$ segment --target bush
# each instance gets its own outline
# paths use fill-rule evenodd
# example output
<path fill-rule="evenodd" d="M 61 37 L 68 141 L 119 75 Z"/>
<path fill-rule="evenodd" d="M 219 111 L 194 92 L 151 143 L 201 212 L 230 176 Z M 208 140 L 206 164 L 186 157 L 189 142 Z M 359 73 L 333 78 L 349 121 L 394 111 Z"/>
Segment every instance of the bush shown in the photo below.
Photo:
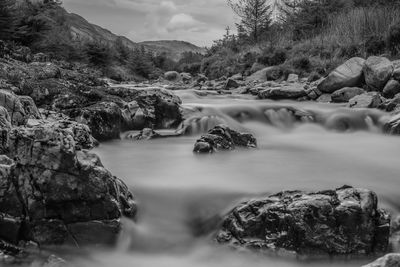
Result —
<path fill-rule="evenodd" d="M 279 65 L 285 62 L 287 58 L 287 53 L 285 49 L 277 48 L 272 51 L 264 50 L 262 55 L 257 58 L 257 62 L 264 65 L 269 66 L 274 66 Z"/>
<path fill-rule="evenodd" d="M 400 24 L 394 24 L 390 26 L 387 38 L 387 45 L 390 51 L 394 54 L 400 53 Z"/>
<path fill-rule="evenodd" d="M 309 71 L 311 68 L 311 63 L 310 59 L 306 56 L 295 57 L 291 62 L 292 66 L 296 69 L 298 69 L 302 71 Z"/>
<path fill-rule="evenodd" d="M 385 42 L 381 36 L 370 36 L 365 42 L 365 50 L 368 56 L 369 55 L 378 55 L 384 53 L 386 45 Z"/>

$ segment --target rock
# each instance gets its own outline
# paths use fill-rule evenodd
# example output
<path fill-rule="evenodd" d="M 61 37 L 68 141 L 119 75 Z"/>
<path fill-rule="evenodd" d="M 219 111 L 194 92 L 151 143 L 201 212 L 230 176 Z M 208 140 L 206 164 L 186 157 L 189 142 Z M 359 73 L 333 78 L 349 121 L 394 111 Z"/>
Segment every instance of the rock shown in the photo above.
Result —
<path fill-rule="evenodd" d="M 219 125 L 210 130 L 207 134 L 202 136 L 198 141 L 197 139 L 194 149 L 194 153 L 210 153 L 217 152 L 223 150 L 232 150 L 236 148 L 236 147 L 255 148 L 257 147 L 257 142 L 253 135 L 244 133 L 240 133 L 235 131 L 224 125 Z"/>
<path fill-rule="evenodd" d="M 289 74 L 288 79 L 287 77 L 287 82 L 291 83 L 295 83 L 299 82 L 299 76 L 296 74 Z"/>
<path fill-rule="evenodd" d="M 282 192 L 275 195 L 249 200 L 238 205 L 224 217 L 221 228 L 216 232 L 216 241 L 222 244 L 230 244 L 237 247 L 266 250 L 281 250 L 292 251 L 302 255 L 328 254 L 332 255 L 345 254 L 362 255 L 387 251 L 389 240 L 390 217 L 386 212 L 377 208 L 377 195 L 370 190 L 344 187 L 338 189 L 311 193 L 299 191 L 292 191 Z"/>
<path fill-rule="evenodd" d="M 387 84 L 385 86 L 383 90 L 382 95 L 387 98 L 393 98 L 396 94 L 400 93 L 400 82 L 392 79 L 393 80 L 389 80 Z"/>
<path fill-rule="evenodd" d="M 386 122 L 383 129 L 385 133 L 393 135 L 400 135 L 400 113 L 396 115 L 395 115 Z"/>
<path fill-rule="evenodd" d="M 362 266 L 364 267 L 396 267 L 400 266 L 400 254 L 396 254 L 394 253 L 392 254 L 388 254 L 372 263 Z"/>
<path fill-rule="evenodd" d="M 30 119 L 41 119 L 41 115 L 32 98 L 28 96 L 19 96 L 19 99 L 22 105 L 27 118 Z"/>
<path fill-rule="evenodd" d="M 197 76 L 196 83 L 200 84 L 202 83 L 204 83 L 209 80 L 208 79 L 205 75 L 202 74 L 198 74 Z"/>
<path fill-rule="evenodd" d="M 307 97 L 313 100 L 317 100 L 322 94 L 323 93 L 319 91 L 317 87 L 310 87 L 312 88 L 305 89 L 305 91 L 307 95 Z"/>
<path fill-rule="evenodd" d="M 56 128 L 40 124 L 32 127 L 17 127 L 12 129 L 10 133 L 10 157 L 16 160 L 16 165 L 10 165 L 11 175 L 4 177 L 5 182 L 16 181 L 11 184 L 17 187 L 19 205 L 23 207 L 22 209 L 15 208 L 11 211 L 0 211 L 16 217 L 22 215 L 24 230 L 19 232 L 19 239 L 34 241 L 40 245 L 71 243 L 69 244 L 87 244 L 108 243 L 117 239 L 120 226 L 120 218 L 124 215 L 130 218 L 134 218 L 136 213 L 136 204 L 132 194 L 123 182 L 109 173 L 102 165 L 100 160 L 97 156 L 86 151 L 79 151 L 75 141 L 75 137 L 69 129 Z M 16 198 L 7 197 L 2 200 L 11 201 Z M 17 203 L 12 206 L 5 205 L 2 207 L 18 207 Z M 94 230 L 98 235 L 93 235 Z"/>
<path fill-rule="evenodd" d="M 266 66 L 260 63 L 256 62 L 252 65 L 252 66 L 250 70 L 250 73 L 253 74 L 265 68 L 266 68 Z"/>
<path fill-rule="evenodd" d="M 72 110 L 68 114 L 76 121 L 80 123 L 88 125 L 91 131 L 92 131 L 93 137 L 100 141 L 103 141 L 115 139 L 119 139 L 122 128 L 122 114 L 121 110 L 117 104 L 109 102 L 103 102 L 84 108 Z"/>
<path fill-rule="evenodd" d="M 0 106 L 0 155 L 6 153 L 8 149 L 9 133 L 11 129 L 11 120 L 7 111 L 5 108 Z"/>
<path fill-rule="evenodd" d="M 27 119 L 24 109 L 24 108 L 18 96 L 13 93 L 13 92 L 0 89 L 0 106 L 4 107 L 7 110 L 11 120 L 12 125 L 19 126 L 19 125 L 23 125 L 26 123 Z"/>
<path fill-rule="evenodd" d="M 383 102 L 381 97 L 379 93 L 373 92 L 368 92 L 354 97 L 349 101 L 348 106 L 348 107 L 353 108 L 378 108 Z"/>
<path fill-rule="evenodd" d="M 126 138 L 128 139 L 139 140 L 148 140 L 158 138 L 162 136 L 156 132 L 152 129 L 148 128 L 146 128 L 144 129 L 138 133 L 134 134 L 128 134 Z"/>
<path fill-rule="evenodd" d="M 188 82 L 192 80 L 192 75 L 189 73 L 180 73 L 180 77 L 182 78 L 183 82 Z"/>
<path fill-rule="evenodd" d="M 181 78 L 179 73 L 175 71 L 169 71 L 164 74 L 164 78 L 169 81 L 177 81 L 181 79 L 179 78 Z"/>
<path fill-rule="evenodd" d="M 393 73 L 394 69 L 392 62 L 386 58 L 373 56 L 368 58 L 364 65 L 363 70 L 364 75 L 366 84 L 369 90 L 373 91 L 377 91 L 381 92 L 391 77 Z"/>
<path fill-rule="evenodd" d="M 330 94 L 322 94 L 321 97 L 320 95 L 316 101 L 320 103 L 330 103 L 332 100 L 332 95 Z"/>
<path fill-rule="evenodd" d="M 281 69 L 279 67 L 273 66 L 271 67 L 267 67 L 254 73 L 245 80 L 248 82 L 252 82 L 256 81 L 263 82 L 271 80 L 273 81 L 277 80 L 281 78 L 283 74 Z"/>
<path fill-rule="evenodd" d="M 348 60 L 343 64 L 338 67 L 332 72 L 324 79 L 318 84 L 318 88 L 321 92 L 326 93 L 332 93 L 336 91 L 345 87 L 360 87 L 363 82 L 363 68 L 365 61 L 364 59 L 355 57 Z"/>
<path fill-rule="evenodd" d="M 235 80 L 231 78 L 229 78 L 228 80 L 227 78 L 224 88 L 224 90 L 228 90 L 233 88 L 237 88 L 240 87 L 240 84 Z"/>
<path fill-rule="evenodd" d="M 230 77 L 229 79 L 231 79 L 237 81 L 243 81 L 244 79 L 243 75 L 241 73 L 237 73 L 239 74 L 236 74 Z"/>
<path fill-rule="evenodd" d="M 400 66 L 396 68 L 395 68 L 393 72 L 393 79 L 398 80 L 396 81 L 400 81 Z"/>
<path fill-rule="evenodd" d="M 43 63 L 41 62 L 34 62 L 30 64 L 30 67 L 32 67 L 34 74 L 34 79 L 41 80 L 43 80 L 55 78 L 61 78 L 61 71 L 59 67 L 52 63 L 48 62 Z"/>
<path fill-rule="evenodd" d="M 296 99 L 307 96 L 307 94 L 303 87 L 303 85 L 299 84 L 291 84 L 293 85 L 289 85 L 275 88 L 270 88 L 263 90 L 259 92 L 258 97 L 261 99 L 272 99 L 276 100 L 283 99 Z"/>
<path fill-rule="evenodd" d="M 351 99 L 356 96 L 365 93 L 365 90 L 361 88 L 355 87 L 346 87 L 344 88 L 343 88 L 334 92 L 331 96 L 332 102 L 337 103 L 346 103 L 350 101 L 350 99 Z"/>

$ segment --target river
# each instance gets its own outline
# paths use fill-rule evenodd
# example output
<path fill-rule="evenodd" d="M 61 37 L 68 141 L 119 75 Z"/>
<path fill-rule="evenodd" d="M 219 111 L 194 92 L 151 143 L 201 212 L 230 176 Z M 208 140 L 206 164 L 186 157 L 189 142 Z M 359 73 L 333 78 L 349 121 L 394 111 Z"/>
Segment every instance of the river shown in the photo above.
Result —
<path fill-rule="evenodd" d="M 311 190 L 333 189 L 345 185 L 371 189 L 379 195 L 380 205 L 396 215 L 399 211 L 400 195 L 398 191 L 400 187 L 398 154 L 400 150 L 400 138 L 381 134 L 381 122 L 386 114 L 377 111 L 365 110 L 358 111 L 348 110 L 342 106 L 328 104 L 262 101 L 240 95 L 199 97 L 193 91 L 177 91 L 187 109 L 198 109 L 202 115 L 189 122 L 191 135 L 140 142 L 123 139 L 103 144 L 94 151 L 100 156 L 105 166 L 115 175 L 121 178 L 131 187 L 137 198 L 140 208 L 137 224 L 127 221 L 117 248 L 112 250 L 95 249 L 90 251 L 90 256 L 81 256 L 77 261 L 78 266 L 96 266 L 197 267 L 201 266 L 216 267 L 262 266 L 267 267 L 336 266 L 356 267 L 369 262 L 374 258 L 354 259 L 335 258 L 315 260 L 299 259 L 291 255 L 254 254 L 217 246 L 208 235 L 198 236 L 200 229 L 194 227 L 199 220 L 210 218 L 227 210 L 238 201 L 246 197 L 294 189 Z M 192 151 L 194 143 L 203 131 L 221 121 L 234 128 L 254 133 L 258 141 L 258 150 L 240 150 L 204 156 L 193 155 Z M 306 118 L 309 112 L 319 119 L 311 124 Z M 296 110 L 303 118 L 296 121 L 290 109 Z"/>

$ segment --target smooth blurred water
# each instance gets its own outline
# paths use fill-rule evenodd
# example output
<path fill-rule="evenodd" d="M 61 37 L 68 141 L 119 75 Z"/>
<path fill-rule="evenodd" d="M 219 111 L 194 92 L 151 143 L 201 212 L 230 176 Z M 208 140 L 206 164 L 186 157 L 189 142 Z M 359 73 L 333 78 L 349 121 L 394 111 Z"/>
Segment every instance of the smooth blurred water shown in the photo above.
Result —
<path fill-rule="evenodd" d="M 313 190 L 332 189 L 345 185 L 349 185 L 371 189 L 378 194 L 381 206 L 395 214 L 399 212 L 400 165 L 398 159 L 400 148 L 400 137 L 386 136 L 379 132 L 379 127 L 372 123 L 368 123 L 369 115 L 365 117 L 365 112 L 346 111 L 337 106 L 306 103 L 281 103 L 319 112 L 330 116 L 336 112 L 349 113 L 354 120 L 366 120 L 368 127 L 357 131 L 336 132 L 325 125 L 308 123 L 292 123 L 288 125 L 277 125 L 249 118 L 236 121 L 232 110 L 247 110 L 271 104 L 254 100 L 221 97 L 217 99 L 199 98 L 189 94 L 182 97 L 187 105 L 212 108 L 206 112 L 215 112 L 234 119 L 232 123 L 255 134 L 258 141 L 258 150 L 239 150 L 202 156 L 192 154 L 193 146 L 198 135 L 138 142 L 129 140 L 120 140 L 102 144 L 95 152 L 100 156 L 105 166 L 115 175 L 123 179 L 132 189 L 138 199 L 140 210 L 137 223 L 126 221 L 118 249 L 112 250 L 93 250 L 90 257 L 79 261 L 80 266 L 97 266 L 196 267 L 200 266 L 221 267 L 252 266 L 277 267 L 326 266 L 359 266 L 371 261 L 371 258 L 354 260 L 336 259 L 326 259 L 315 261 L 300 260 L 286 255 L 260 255 L 232 250 L 215 245 L 209 236 L 197 237 L 191 226 L 199 218 L 206 218 L 225 211 L 241 199 L 259 194 L 266 194 L 293 189 Z M 380 112 L 370 116 L 385 117 Z"/>

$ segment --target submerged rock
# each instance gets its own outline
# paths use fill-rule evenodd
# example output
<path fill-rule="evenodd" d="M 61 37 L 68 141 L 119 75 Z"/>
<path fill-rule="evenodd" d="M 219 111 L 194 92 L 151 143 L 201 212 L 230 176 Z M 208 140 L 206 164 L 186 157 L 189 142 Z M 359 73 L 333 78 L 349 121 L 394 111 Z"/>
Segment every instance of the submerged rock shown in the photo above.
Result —
<path fill-rule="evenodd" d="M 324 254 L 368 254 L 378 252 L 385 252 L 388 246 L 390 227 L 390 217 L 386 212 L 377 208 L 378 201 L 376 194 L 369 190 L 344 187 L 336 190 L 332 190 L 310 193 L 299 191 L 289 191 L 266 197 L 250 200 L 242 203 L 229 212 L 223 220 L 221 229 L 217 231 L 216 236 L 217 242 L 245 248 L 267 250 L 285 250 L 307 255 Z"/>
<path fill-rule="evenodd" d="M 377 91 L 381 92 L 384 88 L 386 84 L 392 76 L 394 69 L 392 62 L 386 58 L 382 57 L 372 56 L 367 59 L 363 68 L 364 75 L 366 84 L 369 90 L 373 91 Z"/>
<path fill-rule="evenodd" d="M 321 92 L 326 93 L 332 93 L 336 91 L 345 87 L 358 87 L 362 85 L 363 79 L 363 68 L 365 61 L 364 59 L 355 57 L 348 60 L 343 64 L 338 67 L 332 72 L 324 79 L 318 84 L 318 88 Z"/>
<path fill-rule="evenodd" d="M 224 125 L 219 125 L 210 130 L 207 134 L 203 135 L 198 141 L 197 139 L 194 149 L 194 153 L 211 153 L 216 152 L 222 150 L 232 150 L 236 147 L 255 148 L 257 147 L 257 142 L 253 135 L 245 133 L 240 133 L 231 129 Z"/>
<path fill-rule="evenodd" d="M 392 254 L 388 254 L 372 263 L 362 266 L 364 267 L 396 267 L 400 266 L 400 254 L 396 254 L 394 253 Z"/>
<path fill-rule="evenodd" d="M 332 102 L 337 103 L 346 103 L 350 101 L 350 99 L 351 99 L 356 96 L 365 93 L 365 90 L 361 88 L 355 87 L 346 87 L 334 92 L 331 96 Z"/>

